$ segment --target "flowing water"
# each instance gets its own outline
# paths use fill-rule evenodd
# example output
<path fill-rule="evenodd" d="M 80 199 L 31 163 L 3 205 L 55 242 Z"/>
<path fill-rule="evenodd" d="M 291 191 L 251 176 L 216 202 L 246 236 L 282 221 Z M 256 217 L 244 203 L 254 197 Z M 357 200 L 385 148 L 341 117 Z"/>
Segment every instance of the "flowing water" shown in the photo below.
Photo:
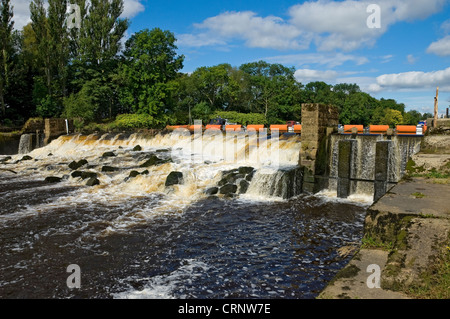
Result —
<path fill-rule="evenodd" d="M 184 134 L 159 135 L 149 138 L 135 134 L 64 136 L 27 154 L 32 159 L 23 159 L 23 154 L 0 159 L 0 298 L 297 298 L 314 298 L 352 256 L 341 256 L 338 251 L 345 246 L 356 245 L 360 242 L 366 209 L 371 202 L 371 196 L 350 197 L 346 200 L 338 200 L 333 192 L 324 192 L 313 196 L 300 194 L 297 190 L 302 179 L 296 171 L 301 143 L 299 138 L 253 140 L 244 138 L 213 135 L 200 138 Z M 206 191 L 220 184 L 226 174 L 234 170 L 234 182 L 239 185 L 245 180 L 250 184 L 245 192 L 240 185 L 236 194 L 210 196 Z M 67 285 L 67 266 L 77 264 L 81 271 L 81 287 L 69 289 Z M 87 186 L 86 180 L 72 172 L 77 171 L 96 173 L 99 185 Z M 174 171 L 183 173 L 182 183 L 166 186 L 166 178 Z M 88 162 L 78 169 L 69 168 L 70 162 L 84 159 Z M 239 167 L 253 167 L 253 173 L 237 174 Z M 156 157 L 158 162 L 146 167 L 140 165 Z M 45 177 L 59 177 L 58 183 L 47 183 Z M 133 170 L 140 174 L 130 176 Z"/>

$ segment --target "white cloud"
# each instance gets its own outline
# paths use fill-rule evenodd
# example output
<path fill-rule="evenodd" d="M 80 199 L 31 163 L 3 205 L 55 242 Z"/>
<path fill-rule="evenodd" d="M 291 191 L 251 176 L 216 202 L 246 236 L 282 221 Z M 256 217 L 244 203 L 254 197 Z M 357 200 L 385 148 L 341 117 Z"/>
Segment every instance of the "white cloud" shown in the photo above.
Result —
<path fill-rule="evenodd" d="M 312 64 L 325 66 L 329 68 L 333 68 L 341 65 L 347 62 L 352 62 L 358 65 L 362 65 L 368 63 L 369 59 L 365 57 L 340 53 L 334 54 L 318 53 L 310 54 L 301 54 L 287 55 L 277 56 L 265 58 L 262 60 L 266 60 L 269 62 L 285 64 L 290 64 L 298 66 L 303 66 Z"/>
<path fill-rule="evenodd" d="M 417 71 L 394 74 L 385 74 L 377 77 L 376 81 L 377 88 L 375 85 L 374 88 L 383 89 L 425 89 L 434 88 L 438 86 L 443 90 L 446 91 L 450 90 L 450 67 L 447 69 L 429 72 L 425 72 Z"/>
<path fill-rule="evenodd" d="M 21 30 L 26 24 L 31 23 L 29 5 L 30 7 L 31 0 L 12 0 L 11 3 L 13 7 L 13 13 L 14 29 Z M 124 9 L 121 18 L 132 18 L 139 13 L 144 11 L 145 9 L 144 5 L 142 4 L 140 0 L 124 0 Z M 47 10 L 48 7 L 48 2 L 44 0 L 44 5 Z"/>
<path fill-rule="evenodd" d="M 139 13 L 144 11 L 145 9 L 144 5 L 138 0 L 124 0 L 124 8 L 121 17 L 124 18 L 132 18 L 138 14 Z"/>
<path fill-rule="evenodd" d="M 297 70 L 296 70 L 294 75 L 297 81 L 301 82 L 302 83 L 307 83 L 317 81 L 332 82 L 338 77 L 339 73 L 333 70 L 326 70 L 326 71 L 307 69 L 299 69 Z"/>
<path fill-rule="evenodd" d="M 431 43 L 429 47 L 427 49 L 427 53 L 430 53 L 435 54 L 441 56 L 450 56 L 450 35 L 447 35 L 447 36 L 435 42 Z"/>
<path fill-rule="evenodd" d="M 249 11 L 244 12 L 226 12 L 217 16 L 211 17 L 198 24 L 193 25 L 198 29 L 204 31 L 193 35 L 180 35 L 183 39 L 183 44 L 189 46 L 202 46 L 211 43 L 222 42 L 234 39 L 244 40 L 248 47 L 287 49 L 306 49 L 309 45 L 309 41 L 304 38 L 300 37 L 303 32 L 297 28 L 284 22 L 280 17 L 270 16 L 264 18 L 256 16 L 256 13 Z M 191 42 L 185 41 L 187 38 Z"/>
<path fill-rule="evenodd" d="M 370 0 L 361 1 L 349 0 L 340 1 L 319 0 L 315 1 L 309 1 L 290 7 L 287 19 L 273 16 L 262 17 L 251 11 L 237 12 L 227 12 L 211 17 L 196 25 L 198 32 L 192 34 L 192 46 L 205 43 L 194 38 L 210 37 L 229 42 L 237 39 L 244 40 L 246 45 L 250 47 L 269 48 L 282 50 L 289 49 L 307 49 L 313 41 L 319 51 L 332 51 L 338 49 L 348 52 L 363 47 L 369 47 L 374 45 L 377 39 L 387 31 L 391 25 L 401 21 L 412 21 L 425 18 L 440 11 L 448 0 L 378 0 L 381 19 L 381 28 L 368 28 L 367 21 L 372 12 L 367 13 L 367 7 L 374 2 Z"/>
<path fill-rule="evenodd" d="M 31 2 L 30 0 L 15 0 L 10 2 L 13 8 L 13 13 L 14 29 L 19 30 L 21 30 L 24 26 L 30 22 L 31 22 L 30 15 L 29 6 Z"/>

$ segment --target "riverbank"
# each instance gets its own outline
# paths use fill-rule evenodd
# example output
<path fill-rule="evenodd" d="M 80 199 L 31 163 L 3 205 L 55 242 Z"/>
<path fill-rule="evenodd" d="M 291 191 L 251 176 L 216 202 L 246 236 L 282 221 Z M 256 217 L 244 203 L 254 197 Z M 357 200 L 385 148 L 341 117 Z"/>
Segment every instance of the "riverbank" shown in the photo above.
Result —
<path fill-rule="evenodd" d="M 450 140 L 444 136 L 440 141 L 446 143 L 436 143 L 437 137 L 426 138 L 421 152 L 413 156 L 407 165 L 407 176 L 384 196 L 369 208 L 366 216 L 362 244 L 349 263 L 335 277 L 317 298 L 325 299 L 450 299 L 450 196 L 450 147 L 441 147 Z M 379 277 L 379 289 L 375 286 Z M 439 145 L 438 150 L 433 146 Z"/>

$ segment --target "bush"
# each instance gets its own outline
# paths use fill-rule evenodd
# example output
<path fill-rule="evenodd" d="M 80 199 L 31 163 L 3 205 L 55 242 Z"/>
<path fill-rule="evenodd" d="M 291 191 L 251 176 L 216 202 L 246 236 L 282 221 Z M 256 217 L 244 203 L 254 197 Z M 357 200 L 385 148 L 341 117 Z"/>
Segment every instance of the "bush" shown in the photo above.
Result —
<path fill-rule="evenodd" d="M 122 114 L 117 116 L 115 122 L 114 122 L 116 127 L 122 129 L 132 129 L 151 128 L 156 124 L 154 119 L 151 115 L 145 114 Z"/>

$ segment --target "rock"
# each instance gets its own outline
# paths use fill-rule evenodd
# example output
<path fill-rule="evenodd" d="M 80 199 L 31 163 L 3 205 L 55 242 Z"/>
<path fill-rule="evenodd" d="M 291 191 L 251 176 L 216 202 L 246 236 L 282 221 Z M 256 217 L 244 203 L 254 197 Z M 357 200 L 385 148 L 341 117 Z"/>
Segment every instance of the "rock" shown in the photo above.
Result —
<path fill-rule="evenodd" d="M 53 176 L 48 176 L 50 177 L 46 177 L 45 180 L 46 183 L 57 183 L 61 182 L 62 178 Z"/>
<path fill-rule="evenodd" d="M 152 155 L 149 159 L 139 166 L 142 167 L 147 167 L 161 164 L 169 162 L 170 160 L 161 159 L 155 155 Z"/>
<path fill-rule="evenodd" d="M 82 172 L 81 177 L 82 179 L 93 178 L 97 178 L 97 173 L 93 172 Z"/>
<path fill-rule="evenodd" d="M 71 173 L 71 176 L 74 178 L 80 177 L 82 176 L 82 172 L 80 171 L 75 171 Z"/>
<path fill-rule="evenodd" d="M 141 151 L 142 149 L 143 148 L 139 145 L 136 145 L 133 149 L 132 151 Z"/>
<path fill-rule="evenodd" d="M 255 170 L 254 169 L 253 167 L 239 167 L 238 171 L 240 175 L 241 174 L 242 174 L 246 175 L 251 173 Z"/>
<path fill-rule="evenodd" d="M 242 194 L 246 193 L 250 184 L 247 180 L 244 179 L 239 182 L 239 193 Z"/>
<path fill-rule="evenodd" d="M 77 162 L 78 161 L 73 161 L 69 164 L 69 168 L 73 169 L 71 170 L 76 170 L 84 165 L 86 165 L 88 163 L 87 160 L 83 159 L 81 160 Z"/>
<path fill-rule="evenodd" d="M 7 161 L 12 159 L 12 157 L 11 156 L 7 156 L 3 158 L 0 160 L 1 163 L 3 163 Z"/>
<path fill-rule="evenodd" d="M 114 152 L 110 151 L 108 152 L 106 152 L 102 154 L 102 157 L 115 157 L 116 155 Z"/>
<path fill-rule="evenodd" d="M 178 184 L 182 184 L 183 180 L 183 173 L 181 172 L 173 171 L 168 175 L 166 179 L 165 186 L 170 186 Z"/>
<path fill-rule="evenodd" d="M 141 174 L 137 171 L 133 170 L 134 171 L 131 171 L 128 177 L 131 178 L 133 178 Z"/>
<path fill-rule="evenodd" d="M 92 186 L 99 185 L 100 183 L 98 179 L 94 177 L 93 177 L 89 179 L 86 184 L 88 186 Z"/>
<path fill-rule="evenodd" d="M 218 193 L 219 189 L 218 187 L 213 187 L 206 189 L 205 192 L 206 195 L 214 195 Z"/>
<path fill-rule="evenodd" d="M 237 186 L 233 184 L 227 184 L 223 186 L 222 186 L 219 191 L 220 191 L 220 194 L 229 195 L 227 194 L 232 194 L 236 193 L 237 189 Z"/>
<path fill-rule="evenodd" d="M 93 172 L 77 171 L 75 171 L 70 175 L 74 178 L 81 177 L 83 180 L 89 178 L 97 178 L 97 173 Z"/>
<path fill-rule="evenodd" d="M 149 173 L 149 171 L 147 170 L 142 171 L 140 174 L 143 175 L 148 175 Z"/>
<path fill-rule="evenodd" d="M 21 161 L 24 161 L 30 160 L 34 159 L 30 156 L 26 155 L 22 157 Z"/>
<path fill-rule="evenodd" d="M 115 167 L 109 166 L 103 166 L 102 168 L 102 172 L 114 172 L 119 170 L 120 169 Z"/>
<path fill-rule="evenodd" d="M 225 186 L 223 185 L 230 183 L 234 183 L 240 176 L 242 179 L 243 175 L 237 174 L 239 173 L 238 169 L 233 169 L 235 170 L 223 171 L 222 174 L 222 179 L 218 182 L 218 186 Z"/>
<path fill-rule="evenodd" d="M 256 171 L 255 170 L 250 173 L 246 175 L 245 180 L 249 181 L 249 183 L 252 179 Z"/>

